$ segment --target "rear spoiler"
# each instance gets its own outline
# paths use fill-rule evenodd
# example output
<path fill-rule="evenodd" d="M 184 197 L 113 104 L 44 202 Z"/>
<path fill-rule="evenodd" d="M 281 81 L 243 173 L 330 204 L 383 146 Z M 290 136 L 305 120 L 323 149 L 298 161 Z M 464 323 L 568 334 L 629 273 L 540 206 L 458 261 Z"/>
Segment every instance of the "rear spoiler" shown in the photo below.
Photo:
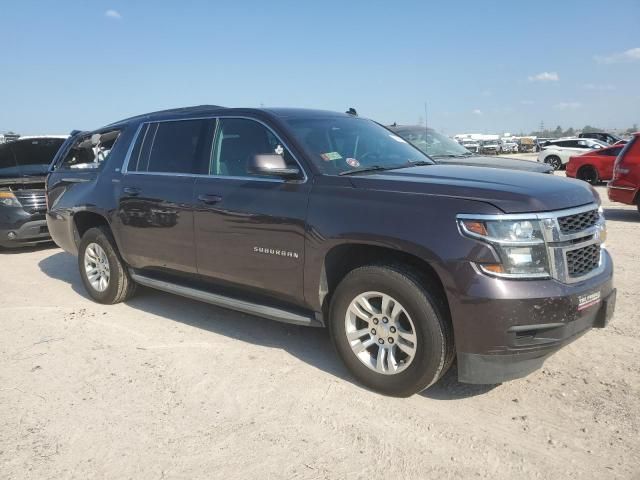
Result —
<path fill-rule="evenodd" d="M 78 135 L 85 132 L 78 130 L 74 130 L 70 132 L 69 136 L 61 146 L 55 154 L 53 159 L 48 168 L 48 173 L 52 173 L 55 167 L 65 155 L 69 148 L 73 143 Z"/>

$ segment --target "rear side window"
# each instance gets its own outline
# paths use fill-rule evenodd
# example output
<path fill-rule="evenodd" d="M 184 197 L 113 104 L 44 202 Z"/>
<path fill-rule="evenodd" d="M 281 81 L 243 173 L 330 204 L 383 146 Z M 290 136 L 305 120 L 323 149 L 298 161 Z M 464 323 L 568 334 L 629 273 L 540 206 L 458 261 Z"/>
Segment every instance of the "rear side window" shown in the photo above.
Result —
<path fill-rule="evenodd" d="M 208 161 L 215 124 L 215 120 L 180 120 L 176 121 L 158 122 L 143 125 L 140 131 L 128 165 L 127 170 L 132 172 L 191 174 L 207 174 Z"/>

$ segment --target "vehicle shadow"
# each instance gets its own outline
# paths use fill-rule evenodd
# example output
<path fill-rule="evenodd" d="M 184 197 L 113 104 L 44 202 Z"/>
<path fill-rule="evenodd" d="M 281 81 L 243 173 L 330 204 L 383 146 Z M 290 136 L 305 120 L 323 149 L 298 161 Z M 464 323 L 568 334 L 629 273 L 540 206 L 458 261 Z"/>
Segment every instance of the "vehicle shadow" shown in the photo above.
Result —
<path fill-rule="evenodd" d="M 640 223 L 640 213 L 637 209 L 623 208 L 604 208 L 604 215 L 606 220 L 618 221 L 632 223 Z"/>
<path fill-rule="evenodd" d="M 286 324 L 220 308 L 201 302 L 139 286 L 135 296 L 125 303 L 132 308 L 164 318 L 173 322 L 177 322 L 241 341 L 270 348 L 282 349 L 302 361 L 352 384 L 358 388 L 367 389 L 354 381 L 339 359 L 333 348 L 327 329 L 305 327 Z M 59 252 L 39 261 L 39 267 L 42 272 L 51 278 L 69 283 L 73 291 L 89 299 L 77 270 L 77 263 L 75 257 L 65 252 Z M 482 394 L 494 387 L 482 389 L 475 386 L 459 384 L 451 370 L 437 384 L 421 395 L 427 398 L 441 400 L 463 398 Z"/>
<path fill-rule="evenodd" d="M 420 393 L 421 396 L 435 400 L 453 400 L 467 398 L 485 394 L 502 384 L 488 384 L 481 385 L 469 384 L 458 382 L 457 375 L 457 365 L 454 364 L 442 378 L 434 385 L 428 389 Z"/>

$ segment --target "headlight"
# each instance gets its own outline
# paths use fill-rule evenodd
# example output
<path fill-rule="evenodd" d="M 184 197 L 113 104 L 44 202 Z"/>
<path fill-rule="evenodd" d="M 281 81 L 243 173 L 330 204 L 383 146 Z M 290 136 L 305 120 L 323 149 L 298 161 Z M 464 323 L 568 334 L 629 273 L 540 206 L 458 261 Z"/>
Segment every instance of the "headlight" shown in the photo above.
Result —
<path fill-rule="evenodd" d="M 0 191 L 0 204 L 11 207 L 20 207 L 22 206 L 13 193 L 9 191 Z"/>
<path fill-rule="evenodd" d="M 479 268 L 486 273 L 497 276 L 512 278 L 541 278 L 549 276 L 549 263 L 540 221 L 536 219 L 512 220 L 484 220 L 468 218 L 459 219 L 460 230 L 464 235 L 484 241 L 492 245 L 500 257 L 501 262 L 497 264 L 478 264 Z"/>

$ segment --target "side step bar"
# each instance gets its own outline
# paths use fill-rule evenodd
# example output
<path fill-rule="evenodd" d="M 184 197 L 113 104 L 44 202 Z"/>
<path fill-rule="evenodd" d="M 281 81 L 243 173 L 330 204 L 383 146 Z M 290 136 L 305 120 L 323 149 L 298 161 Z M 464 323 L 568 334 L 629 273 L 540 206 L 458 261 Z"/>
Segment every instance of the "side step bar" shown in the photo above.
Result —
<path fill-rule="evenodd" d="M 141 275 L 130 270 L 131 278 L 138 284 L 166 292 L 215 305 L 221 307 L 281 322 L 305 326 L 322 327 L 324 323 L 311 314 L 308 316 L 277 308 L 240 300 L 233 298 L 160 280 Z"/>

